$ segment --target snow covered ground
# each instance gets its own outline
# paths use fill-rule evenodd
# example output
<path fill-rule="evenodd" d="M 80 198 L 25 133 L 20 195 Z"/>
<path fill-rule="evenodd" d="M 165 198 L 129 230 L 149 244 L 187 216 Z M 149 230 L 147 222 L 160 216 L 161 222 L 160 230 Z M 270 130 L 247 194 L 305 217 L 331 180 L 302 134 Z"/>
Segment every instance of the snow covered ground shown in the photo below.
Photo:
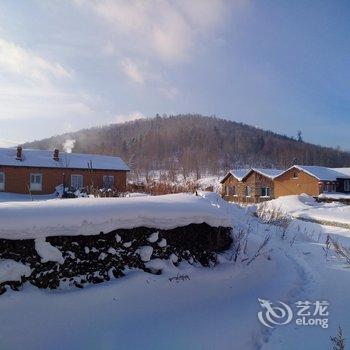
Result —
<path fill-rule="evenodd" d="M 248 234 L 247 246 L 239 261 L 234 264 L 231 251 L 222 254 L 218 265 L 209 269 L 184 263 L 176 267 L 169 261 L 165 261 L 166 269 L 162 275 L 154 275 L 131 270 L 126 277 L 83 289 L 47 291 L 27 286 L 20 292 L 8 292 L 0 296 L 0 349 L 189 349 L 261 349 L 278 350 L 311 349 L 324 350 L 332 348 L 329 337 L 336 334 L 338 325 L 342 326 L 345 338 L 350 339 L 350 295 L 347 290 L 350 283 L 350 270 L 345 261 L 335 256 L 334 252 L 325 250 L 324 243 L 328 235 L 346 246 L 350 247 L 350 231 L 343 228 L 325 226 L 293 218 L 282 240 L 283 230 L 276 226 L 262 223 L 246 209 L 222 201 L 213 194 L 204 194 L 213 207 L 224 216 L 228 215 L 236 230 L 246 230 Z M 314 302 L 318 300 L 329 302 L 329 327 L 311 326 L 299 326 L 293 321 L 285 325 L 279 325 L 269 328 L 260 323 L 257 314 L 263 310 L 257 299 L 264 299 L 276 303 L 281 300 L 295 310 L 295 302 L 308 300 Z M 292 213 L 317 209 L 308 199 L 297 200 L 286 199 L 286 207 Z M 260 256 L 249 263 L 267 234 L 270 239 Z M 189 276 L 183 279 L 171 278 L 177 276 Z"/>
<path fill-rule="evenodd" d="M 40 201 L 52 199 L 56 198 L 55 194 L 45 195 L 34 195 L 30 196 L 29 194 L 20 194 L 4 192 L 0 192 L 0 203 L 3 202 L 23 202 L 36 201 Z"/>
<path fill-rule="evenodd" d="M 322 222 L 326 222 L 329 224 L 341 224 L 350 225 L 350 206 L 336 202 L 330 203 L 319 203 L 312 197 L 305 194 L 301 195 L 296 195 L 281 197 L 263 204 L 268 210 L 280 210 L 292 216 L 292 217 L 307 220 L 313 220 Z"/>

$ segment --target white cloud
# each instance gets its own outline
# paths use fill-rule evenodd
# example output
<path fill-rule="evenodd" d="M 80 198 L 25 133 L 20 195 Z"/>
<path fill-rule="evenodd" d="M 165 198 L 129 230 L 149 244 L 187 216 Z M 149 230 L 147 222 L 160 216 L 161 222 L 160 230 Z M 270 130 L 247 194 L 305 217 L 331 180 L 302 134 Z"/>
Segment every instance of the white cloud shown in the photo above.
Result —
<path fill-rule="evenodd" d="M 169 99 L 173 99 L 179 95 L 179 90 L 175 87 L 169 86 L 165 87 L 167 86 L 163 87 L 162 86 L 160 90 L 163 95 Z"/>
<path fill-rule="evenodd" d="M 186 63 L 203 54 L 204 50 L 210 46 L 210 41 L 218 40 L 220 28 L 227 23 L 233 6 L 230 0 L 188 0 L 183 1 L 163 0 L 98 0 L 73 0 L 75 4 L 85 10 L 92 11 L 96 19 L 101 22 L 105 29 L 106 42 L 102 46 L 102 52 L 108 56 L 114 56 L 119 63 L 119 68 L 128 79 L 146 89 L 152 89 L 162 96 L 168 99 L 175 99 L 179 94 L 179 90 L 169 78 L 167 71 L 175 65 Z"/>
<path fill-rule="evenodd" d="M 163 96 L 169 99 L 174 99 L 179 93 L 178 89 L 170 84 L 161 72 L 155 72 L 151 65 L 146 62 L 139 62 L 137 63 L 129 58 L 124 58 L 121 62 L 121 68 L 123 72 L 131 81 L 140 85 L 147 85 L 147 89 L 150 85 L 157 90 Z"/>
<path fill-rule="evenodd" d="M 72 117 L 81 116 L 89 116 L 94 112 L 89 105 L 89 98 L 75 91 L 68 93 L 68 86 L 63 85 L 68 81 L 70 85 L 72 82 L 72 75 L 70 71 L 57 62 L 52 62 L 37 54 L 10 41 L 0 38 L 0 120 L 46 119 L 59 118 L 62 116 L 71 115 Z"/>
<path fill-rule="evenodd" d="M 143 75 L 140 70 L 136 63 L 127 58 L 122 60 L 121 65 L 123 72 L 132 80 L 137 83 L 142 84 L 144 83 L 144 79 Z"/>
<path fill-rule="evenodd" d="M 57 118 L 63 115 L 71 115 L 72 117 L 83 116 L 87 116 L 92 115 L 93 111 L 85 97 L 77 93 L 68 93 L 51 86 L 32 86 L 23 84 L 23 86 L 15 85 L 11 85 L 9 81 L 7 85 L 0 84 L 0 119 L 7 119 L 16 120 L 36 118 L 50 119 Z"/>
<path fill-rule="evenodd" d="M 120 114 L 115 117 L 113 121 L 113 122 L 117 123 L 121 123 L 129 121 L 137 120 L 138 119 L 142 119 L 146 117 L 141 113 L 136 111 L 129 114 Z"/>
<path fill-rule="evenodd" d="M 52 78 L 66 78 L 72 75 L 61 65 L 55 62 L 50 62 L 28 50 L 23 48 L 16 44 L 0 38 L 0 71 L 6 74 L 10 74 L 36 81 L 46 82 Z"/>
<path fill-rule="evenodd" d="M 232 2 L 223 0 L 201 0 L 181 1 L 161 0 L 143 1 L 131 0 L 127 1 L 121 0 L 102 0 L 98 1 L 90 0 L 83 1 L 79 0 L 77 4 L 83 6 L 89 4 L 94 13 L 103 19 L 114 31 L 117 37 L 114 45 L 119 47 L 123 45 L 133 52 L 167 63 L 175 63 L 187 61 L 197 52 L 197 47 L 207 40 L 221 25 L 225 23 L 231 11 Z"/>

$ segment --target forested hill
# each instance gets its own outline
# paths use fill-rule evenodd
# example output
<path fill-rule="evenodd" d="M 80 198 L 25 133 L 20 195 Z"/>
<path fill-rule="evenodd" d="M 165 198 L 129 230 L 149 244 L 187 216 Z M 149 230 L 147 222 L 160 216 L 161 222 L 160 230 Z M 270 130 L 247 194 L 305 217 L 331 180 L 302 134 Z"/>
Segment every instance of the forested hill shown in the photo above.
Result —
<path fill-rule="evenodd" d="M 272 167 L 285 168 L 290 166 L 294 163 L 335 167 L 350 166 L 350 153 L 315 145 L 243 124 L 213 117 L 205 117 L 198 115 L 180 115 L 176 116 L 141 119 L 135 121 L 82 130 L 28 143 L 23 146 L 27 147 L 45 149 L 62 148 L 66 140 L 70 139 L 75 140 L 73 152 L 113 155 L 121 156 L 134 170 L 178 169 L 184 172 L 197 171 L 209 171 L 213 173 L 231 168 L 252 166 L 259 167 Z"/>

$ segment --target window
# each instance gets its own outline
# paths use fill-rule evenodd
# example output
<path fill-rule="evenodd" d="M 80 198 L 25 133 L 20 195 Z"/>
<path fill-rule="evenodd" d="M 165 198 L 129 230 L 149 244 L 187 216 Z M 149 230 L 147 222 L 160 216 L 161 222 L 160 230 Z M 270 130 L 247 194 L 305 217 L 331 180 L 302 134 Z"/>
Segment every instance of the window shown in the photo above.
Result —
<path fill-rule="evenodd" d="M 270 197 L 271 193 L 271 189 L 268 187 L 262 187 L 261 190 L 261 197 Z"/>
<path fill-rule="evenodd" d="M 33 191 L 42 191 L 42 174 L 38 173 L 34 174 L 30 174 L 30 190 Z"/>
<path fill-rule="evenodd" d="M 298 177 L 298 173 L 297 172 L 293 172 L 293 179 L 297 179 Z"/>
<path fill-rule="evenodd" d="M 250 186 L 246 186 L 245 191 L 245 196 L 247 197 L 251 197 L 252 193 L 252 187 Z"/>
<path fill-rule="evenodd" d="M 5 189 L 5 174 L 4 172 L 0 172 L 0 191 L 4 191 Z"/>
<path fill-rule="evenodd" d="M 114 187 L 114 176 L 110 175 L 104 175 L 103 178 L 103 184 L 104 188 L 110 188 Z"/>
<path fill-rule="evenodd" d="M 344 191 L 346 192 L 350 192 L 350 180 L 344 180 Z"/>
<path fill-rule="evenodd" d="M 324 187 L 324 191 L 327 192 L 335 192 L 336 188 L 335 190 L 335 184 L 331 183 L 326 183 Z"/>
<path fill-rule="evenodd" d="M 226 196 L 234 196 L 238 195 L 236 193 L 236 187 L 234 186 L 226 186 Z"/>
<path fill-rule="evenodd" d="M 236 192 L 236 186 L 231 186 L 230 188 L 230 192 L 232 196 L 236 196 L 237 195 Z"/>
<path fill-rule="evenodd" d="M 83 176 L 81 175 L 73 175 L 75 174 L 71 175 L 71 187 L 73 187 L 75 189 L 79 189 L 83 187 Z"/>

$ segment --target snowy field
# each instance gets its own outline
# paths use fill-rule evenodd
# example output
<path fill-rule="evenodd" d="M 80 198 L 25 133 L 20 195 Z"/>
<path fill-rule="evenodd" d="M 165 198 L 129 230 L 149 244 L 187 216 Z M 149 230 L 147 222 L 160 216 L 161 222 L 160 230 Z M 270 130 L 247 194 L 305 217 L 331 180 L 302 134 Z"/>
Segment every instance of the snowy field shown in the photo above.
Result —
<path fill-rule="evenodd" d="M 308 211 L 322 210 L 336 213 L 344 207 L 337 205 L 315 204 L 304 198 L 289 198 L 276 204 L 292 215 L 292 220 L 285 232 L 281 227 L 260 222 L 249 210 L 224 202 L 213 194 L 203 194 L 199 197 L 171 197 L 171 201 L 200 201 L 202 218 L 213 215 L 222 220 L 229 220 L 236 232 L 243 230 L 248 234 L 247 245 L 236 263 L 232 258 L 233 250 L 220 255 L 220 263 L 211 269 L 183 263 L 176 267 L 169 261 L 163 262 L 166 267 L 162 275 L 154 275 L 136 271 L 129 271 L 126 277 L 83 289 L 46 291 L 27 285 L 22 292 L 8 292 L 0 296 L 0 349 L 158 349 L 262 349 L 275 350 L 314 349 L 320 350 L 333 348 L 328 337 L 336 335 L 338 324 L 342 327 L 346 338 L 350 340 L 350 295 L 347 290 L 350 283 L 350 265 L 336 255 L 334 251 L 325 249 L 325 243 L 328 235 L 345 246 L 350 247 L 350 230 L 322 225 L 301 220 L 296 217 L 302 213 L 309 215 Z M 311 326 L 298 326 L 293 322 L 268 328 L 260 323 L 257 315 L 262 309 L 257 299 L 264 299 L 275 303 L 282 301 L 292 307 L 296 301 L 329 301 L 329 327 Z M 37 206 L 39 215 L 42 207 L 48 208 L 52 205 L 57 210 L 58 200 L 29 203 Z M 26 209 L 26 203 L 3 203 L 9 214 L 17 205 L 20 212 Z M 78 203 L 80 208 L 94 206 L 89 199 L 74 200 L 69 203 Z M 251 261 L 267 234 L 270 239 L 257 258 Z M 190 206 L 180 206 L 179 213 L 191 215 Z M 144 211 L 157 217 L 159 208 L 150 207 Z M 182 280 L 174 280 L 173 276 L 189 276 Z M 1 223 L 6 222 L 6 214 L 0 218 Z M 338 214 L 333 214 L 333 219 L 340 220 Z M 145 200 L 149 197 L 139 197 L 136 201 Z M 37 215 L 34 210 L 28 216 Z M 177 219 L 175 214 L 168 219 Z M 163 209 L 166 212 L 166 199 Z M 192 202 L 191 207 L 198 205 Z"/>
<path fill-rule="evenodd" d="M 307 220 L 312 220 L 336 225 L 341 224 L 350 225 L 350 206 L 338 202 L 326 203 L 323 202 L 319 203 L 312 197 L 305 194 L 301 195 L 296 195 L 281 197 L 277 199 L 267 202 L 264 205 L 269 209 L 281 210 L 281 211 L 290 215 L 295 218 Z"/>
<path fill-rule="evenodd" d="M 29 194 L 18 194 L 12 193 L 0 192 L 0 203 L 3 202 L 20 202 L 39 201 L 43 201 L 56 198 L 55 194 L 45 195 L 34 195 L 30 196 Z"/>

